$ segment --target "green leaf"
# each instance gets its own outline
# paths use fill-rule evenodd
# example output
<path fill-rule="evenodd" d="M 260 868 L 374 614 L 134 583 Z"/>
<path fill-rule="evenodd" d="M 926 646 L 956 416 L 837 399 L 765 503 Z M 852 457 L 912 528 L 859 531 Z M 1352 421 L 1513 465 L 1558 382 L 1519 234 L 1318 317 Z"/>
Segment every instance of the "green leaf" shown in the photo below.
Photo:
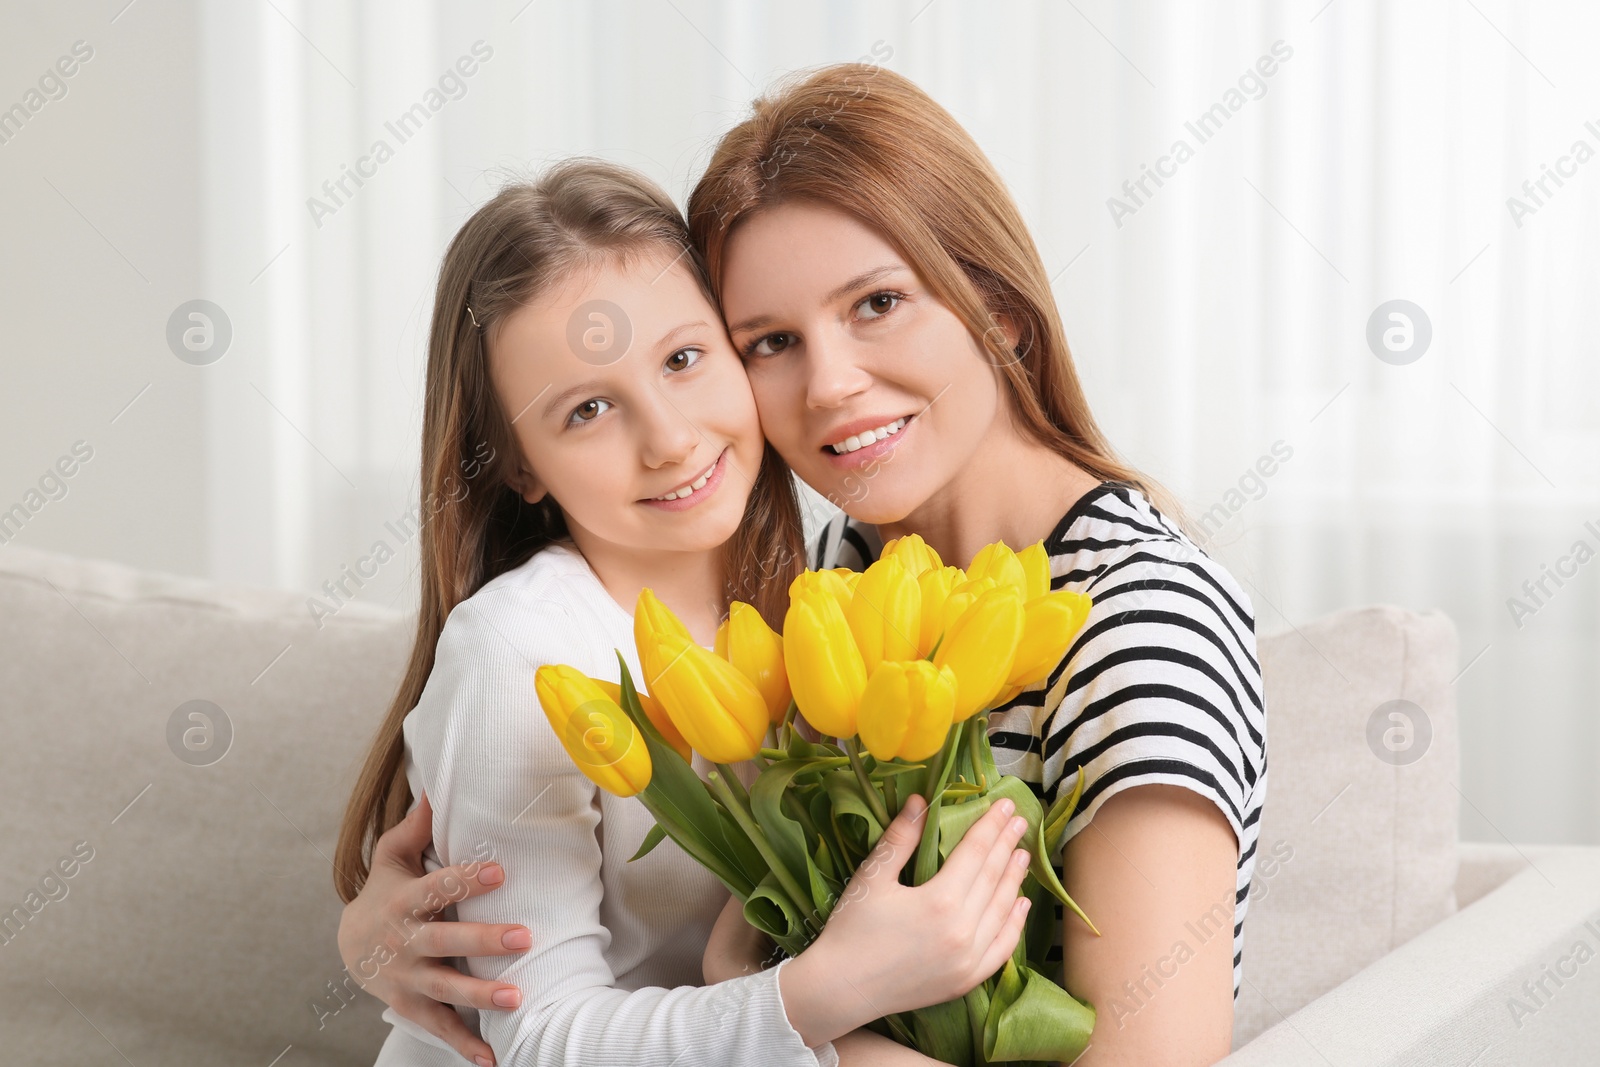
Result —
<path fill-rule="evenodd" d="M 852 772 L 845 767 L 824 776 L 824 787 L 832 803 L 832 823 L 841 840 L 863 858 L 875 845 L 885 829 L 876 819 L 860 792 L 860 787 Z"/>
<path fill-rule="evenodd" d="M 777 882 L 776 877 L 769 872 L 765 879 L 745 899 L 743 909 L 744 918 L 753 927 L 767 934 L 781 948 L 792 957 L 800 954 L 817 933 L 808 928 L 805 918 L 798 912 L 787 894 Z"/>
<path fill-rule="evenodd" d="M 964 997 L 912 1011 L 914 1033 L 917 1040 L 916 1049 L 925 1055 L 956 1067 L 972 1067 L 976 1032 L 971 1024 Z"/>
<path fill-rule="evenodd" d="M 984 981 L 968 992 L 964 999 L 970 1031 L 977 1039 L 973 1050 L 975 1067 L 988 1067 L 989 1062 L 981 1047 L 983 1043 L 982 1039 L 990 1004 L 989 981 Z"/>
<path fill-rule="evenodd" d="M 1002 970 L 991 1000 L 983 1029 L 983 1054 L 988 1061 L 1035 1060 L 1069 1063 L 1076 1059 L 1088 1045 L 1097 1015 L 1093 1007 L 1075 997 L 1041 974 L 1009 961 Z"/>
<path fill-rule="evenodd" d="M 742 899 L 747 896 L 769 871 L 766 863 L 730 815 L 712 797 L 706 785 L 693 768 L 667 744 L 642 710 L 626 663 L 619 654 L 623 711 L 633 720 L 648 747 L 653 766 L 650 784 L 637 797 L 656 818 L 663 831 Z"/>
<path fill-rule="evenodd" d="M 1085 782 L 1084 768 L 1079 766 L 1075 784 L 1069 795 L 1062 792 L 1058 784 L 1056 800 L 1045 817 L 1046 853 L 1052 856 L 1058 852 L 1061 844 L 1061 838 L 1072 815 L 1075 811 L 1083 790 Z"/>
<path fill-rule="evenodd" d="M 659 822 L 650 828 L 647 832 L 638 850 L 627 862 L 632 862 L 641 858 L 651 852 L 666 836 L 665 831 Z"/>
<path fill-rule="evenodd" d="M 751 814 L 766 837 L 770 847 L 798 883 L 806 885 L 810 847 L 804 827 L 784 810 L 784 797 L 796 775 L 835 765 L 832 758 L 785 760 L 770 765 L 761 771 L 750 791 Z"/>

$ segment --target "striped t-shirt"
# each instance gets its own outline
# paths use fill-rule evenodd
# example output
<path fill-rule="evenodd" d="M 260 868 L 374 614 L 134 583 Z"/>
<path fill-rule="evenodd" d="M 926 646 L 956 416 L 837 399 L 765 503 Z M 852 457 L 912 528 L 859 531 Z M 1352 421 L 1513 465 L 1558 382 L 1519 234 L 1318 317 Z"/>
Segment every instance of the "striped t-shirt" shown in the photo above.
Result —
<path fill-rule="evenodd" d="M 1082 797 L 1062 841 L 1082 830 L 1109 796 L 1136 785 L 1167 784 L 1187 787 L 1216 803 L 1232 827 L 1239 845 L 1233 930 L 1234 999 L 1240 990 L 1243 931 L 1266 785 L 1265 710 L 1250 601 L 1235 580 L 1131 485 L 1106 480 L 1076 501 L 1045 540 L 1054 588 L 1089 594 L 1093 607 L 1063 660 L 1047 679 L 989 715 L 989 736 L 999 770 L 1027 781 L 1048 809 L 1059 788 L 1071 789 L 1081 766 L 1086 778 Z M 812 547 L 811 567 L 863 569 L 877 558 L 882 542 L 875 528 L 839 514 L 822 529 Z M 1060 960 L 1059 943 L 1047 958 Z"/>

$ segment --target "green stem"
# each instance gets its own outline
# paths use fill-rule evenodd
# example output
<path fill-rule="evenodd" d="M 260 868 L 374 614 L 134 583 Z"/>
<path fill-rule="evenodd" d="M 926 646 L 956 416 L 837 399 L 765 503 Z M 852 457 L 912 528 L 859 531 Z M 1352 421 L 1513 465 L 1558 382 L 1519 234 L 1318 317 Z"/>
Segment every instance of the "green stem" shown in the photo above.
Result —
<path fill-rule="evenodd" d="M 973 776 L 981 788 L 987 788 L 986 778 L 981 769 L 983 764 L 980 758 L 980 730 L 987 734 L 987 712 L 982 712 L 973 718 L 979 725 L 967 730 L 968 753 L 973 767 Z"/>
<path fill-rule="evenodd" d="M 777 747 L 787 750 L 792 740 L 794 731 L 793 720 L 797 712 L 797 704 L 792 698 L 781 723 Z"/>
<path fill-rule="evenodd" d="M 882 779 L 882 787 L 888 813 L 892 818 L 898 816 L 900 809 L 896 776 L 891 775 Z"/>
<path fill-rule="evenodd" d="M 791 873 L 772 849 L 765 836 L 745 805 L 733 791 L 727 779 L 732 776 L 725 766 L 718 764 L 718 770 L 707 774 L 714 790 L 719 792 L 727 809 L 769 866 L 783 891 L 789 894 L 797 912 L 815 918 L 821 924 L 809 892 L 802 890 Z"/>
<path fill-rule="evenodd" d="M 864 793 L 864 799 L 882 826 L 887 828 L 891 820 L 885 805 L 883 797 L 868 775 L 860 757 L 858 739 L 854 737 L 844 739 L 844 746 L 856 777 Z"/>

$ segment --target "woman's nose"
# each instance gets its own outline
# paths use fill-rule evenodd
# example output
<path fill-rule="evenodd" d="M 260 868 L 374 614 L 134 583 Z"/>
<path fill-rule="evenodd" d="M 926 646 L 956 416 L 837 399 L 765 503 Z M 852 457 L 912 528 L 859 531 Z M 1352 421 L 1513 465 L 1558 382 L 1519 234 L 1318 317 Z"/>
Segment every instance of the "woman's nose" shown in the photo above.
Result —
<path fill-rule="evenodd" d="M 872 376 L 857 360 L 850 344 L 842 339 L 825 337 L 820 340 L 808 340 L 805 365 L 806 371 L 805 395 L 808 407 L 822 409 L 836 408 L 852 397 L 866 391 L 872 383 Z"/>

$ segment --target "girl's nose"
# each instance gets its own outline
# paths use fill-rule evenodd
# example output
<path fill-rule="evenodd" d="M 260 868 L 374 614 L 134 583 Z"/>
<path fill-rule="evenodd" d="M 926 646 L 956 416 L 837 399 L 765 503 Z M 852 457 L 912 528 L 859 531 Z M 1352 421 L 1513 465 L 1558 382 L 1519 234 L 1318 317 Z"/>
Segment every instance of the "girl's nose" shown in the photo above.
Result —
<path fill-rule="evenodd" d="M 693 455 L 702 434 L 684 414 L 676 408 L 666 396 L 657 389 L 648 404 L 642 426 L 641 459 L 648 468 L 657 469 L 684 462 Z"/>

